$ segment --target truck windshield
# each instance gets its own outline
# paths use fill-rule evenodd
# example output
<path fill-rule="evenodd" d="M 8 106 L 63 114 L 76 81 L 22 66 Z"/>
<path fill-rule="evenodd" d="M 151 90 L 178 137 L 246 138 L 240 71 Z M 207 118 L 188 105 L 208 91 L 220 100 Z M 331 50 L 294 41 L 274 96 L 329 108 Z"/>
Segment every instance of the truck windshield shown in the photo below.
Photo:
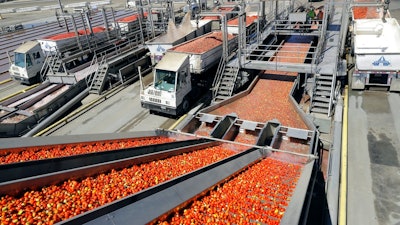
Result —
<path fill-rule="evenodd" d="M 16 66 L 24 68 L 25 66 L 25 55 L 26 54 L 22 53 L 15 52 L 14 57 L 15 61 L 14 59 L 14 62 Z"/>
<path fill-rule="evenodd" d="M 170 91 L 174 91 L 175 89 L 175 84 L 176 72 L 172 71 L 171 71 L 156 69 L 155 80 L 155 88 L 159 90 Z"/>

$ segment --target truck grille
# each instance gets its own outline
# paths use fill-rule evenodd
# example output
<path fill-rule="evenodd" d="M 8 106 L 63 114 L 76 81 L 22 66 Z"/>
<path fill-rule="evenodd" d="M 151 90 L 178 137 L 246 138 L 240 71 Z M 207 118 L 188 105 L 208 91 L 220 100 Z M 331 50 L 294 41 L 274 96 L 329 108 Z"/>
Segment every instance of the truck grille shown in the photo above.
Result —
<path fill-rule="evenodd" d="M 161 91 L 155 90 L 149 90 L 148 92 L 150 95 L 161 96 Z"/>
<path fill-rule="evenodd" d="M 161 103 L 161 100 L 156 98 L 150 98 L 148 99 L 152 102 Z"/>

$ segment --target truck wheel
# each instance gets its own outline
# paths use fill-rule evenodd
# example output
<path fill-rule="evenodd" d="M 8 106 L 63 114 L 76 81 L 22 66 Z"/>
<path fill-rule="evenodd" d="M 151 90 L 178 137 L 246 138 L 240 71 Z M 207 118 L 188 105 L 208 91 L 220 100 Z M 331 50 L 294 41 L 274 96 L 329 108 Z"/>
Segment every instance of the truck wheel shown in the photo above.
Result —
<path fill-rule="evenodd" d="M 182 105 L 182 109 L 183 113 L 181 114 L 187 113 L 188 109 L 189 111 L 189 105 L 190 107 L 189 102 L 187 98 L 184 98 Z"/>
<path fill-rule="evenodd" d="M 45 80 L 42 81 L 40 74 L 40 72 L 37 72 L 35 79 L 35 83 L 43 82 Z"/>

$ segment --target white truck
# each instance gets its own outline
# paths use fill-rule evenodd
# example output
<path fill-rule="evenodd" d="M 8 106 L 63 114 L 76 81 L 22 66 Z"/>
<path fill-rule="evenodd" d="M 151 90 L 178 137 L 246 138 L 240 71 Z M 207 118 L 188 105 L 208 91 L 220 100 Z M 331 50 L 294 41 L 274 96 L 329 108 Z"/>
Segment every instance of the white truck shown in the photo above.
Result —
<path fill-rule="evenodd" d="M 59 51 L 63 52 L 67 51 L 71 51 L 74 49 L 79 49 L 78 41 L 75 32 L 69 32 L 65 33 L 61 33 L 44 37 L 35 41 L 28 41 L 19 46 L 14 52 L 14 60 L 11 60 L 9 69 L 10 75 L 13 79 L 25 84 L 30 84 L 40 82 L 40 74 L 47 55 L 52 55 Z M 97 40 L 102 39 L 105 41 L 106 33 L 105 29 L 101 27 L 94 27 L 92 30 Z M 78 36 L 80 43 L 87 46 L 87 38 L 86 34 L 90 34 L 82 30 L 78 30 Z"/>
<path fill-rule="evenodd" d="M 196 100 L 210 88 L 215 75 L 215 69 L 222 56 L 223 50 L 222 46 L 223 42 L 222 37 L 222 31 L 215 31 L 181 44 L 169 49 L 158 64 L 154 68 L 154 76 L 153 83 L 141 90 L 141 106 L 148 109 L 152 112 L 159 112 L 176 116 L 181 115 L 189 110 L 192 103 Z M 236 47 L 236 38 L 233 34 L 228 34 L 228 48 L 232 49 Z"/>
<path fill-rule="evenodd" d="M 396 19 L 392 18 L 388 18 L 382 19 L 381 13 L 376 13 L 376 18 L 354 18 L 354 13 L 357 9 L 356 6 L 353 10 L 352 42 L 351 46 L 353 55 L 354 69 L 349 78 L 351 88 L 357 90 L 362 90 L 371 87 L 384 87 L 391 91 L 400 91 L 400 27 Z M 359 11 L 356 15 L 360 15 Z"/>
<path fill-rule="evenodd" d="M 38 41 L 27 41 L 17 48 L 14 52 L 14 59 L 9 69 L 10 75 L 14 80 L 18 80 L 22 83 L 30 84 L 39 82 L 40 78 L 40 72 L 44 62 L 45 56 Z"/>

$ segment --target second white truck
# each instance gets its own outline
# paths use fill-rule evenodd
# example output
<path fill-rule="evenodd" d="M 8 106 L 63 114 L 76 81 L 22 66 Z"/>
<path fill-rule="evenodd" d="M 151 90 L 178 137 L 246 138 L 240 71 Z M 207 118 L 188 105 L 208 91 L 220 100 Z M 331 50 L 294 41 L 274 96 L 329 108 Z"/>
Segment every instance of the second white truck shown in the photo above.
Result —
<path fill-rule="evenodd" d="M 141 106 L 152 111 L 177 116 L 187 112 L 195 101 L 211 87 L 215 74 L 215 70 L 223 54 L 223 48 L 222 31 L 215 31 L 176 46 L 167 51 L 161 60 L 154 68 L 154 78 L 153 83 L 141 90 Z M 236 39 L 234 35 L 228 33 L 228 48 L 232 49 L 236 47 Z"/>

